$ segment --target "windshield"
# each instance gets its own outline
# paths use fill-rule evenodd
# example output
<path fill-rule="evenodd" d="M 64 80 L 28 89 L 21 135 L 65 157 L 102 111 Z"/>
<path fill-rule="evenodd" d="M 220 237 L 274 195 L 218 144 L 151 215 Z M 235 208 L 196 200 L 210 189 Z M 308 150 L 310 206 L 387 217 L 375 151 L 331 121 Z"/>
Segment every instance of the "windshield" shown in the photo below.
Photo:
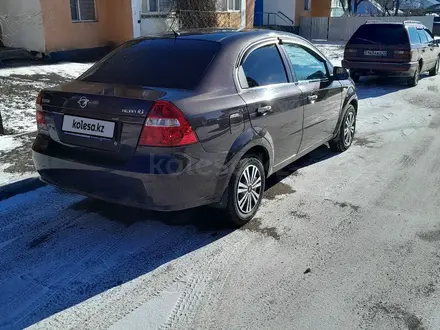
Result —
<path fill-rule="evenodd" d="M 405 29 L 403 25 L 379 24 L 365 24 L 358 29 L 352 37 L 349 42 L 351 44 L 374 44 L 397 45 L 401 45 L 408 44 L 408 37 Z"/>
<path fill-rule="evenodd" d="M 124 44 L 85 73 L 78 79 L 83 81 L 118 84 L 181 89 L 193 89 L 200 80 L 221 46 L 217 42 L 198 40 L 169 38 L 164 39 L 134 40 Z"/>

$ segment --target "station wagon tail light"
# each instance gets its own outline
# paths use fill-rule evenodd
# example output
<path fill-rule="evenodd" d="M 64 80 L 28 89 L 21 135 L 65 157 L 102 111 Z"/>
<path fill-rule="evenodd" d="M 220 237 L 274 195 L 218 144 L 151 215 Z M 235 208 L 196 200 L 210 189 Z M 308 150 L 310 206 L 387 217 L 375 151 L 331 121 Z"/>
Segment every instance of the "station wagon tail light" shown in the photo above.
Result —
<path fill-rule="evenodd" d="M 398 51 L 394 51 L 394 57 L 396 58 L 407 59 L 411 59 L 412 55 L 412 52 L 407 50 L 396 50 Z"/>
<path fill-rule="evenodd" d="M 358 50 L 356 49 L 351 48 L 347 48 L 346 50 L 345 48 L 345 53 L 348 54 L 352 55 L 356 54 Z"/>
<path fill-rule="evenodd" d="M 198 140 L 192 128 L 180 110 L 176 106 L 169 102 L 165 101 L 156 102 L 148 115 L 141 133 L 139 145 L 144 146 L 171 147 L 188 145 L 196 143 Z"/>

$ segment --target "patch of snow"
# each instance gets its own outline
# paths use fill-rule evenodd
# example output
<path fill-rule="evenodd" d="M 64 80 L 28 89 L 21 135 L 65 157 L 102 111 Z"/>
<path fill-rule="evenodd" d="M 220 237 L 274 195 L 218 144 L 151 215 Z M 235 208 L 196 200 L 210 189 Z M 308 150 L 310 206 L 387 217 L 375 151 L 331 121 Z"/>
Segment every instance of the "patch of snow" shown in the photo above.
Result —
<path fill-rule="evenodd" d="M 333 65 L 337 66 L 341 66 L 341 60 L 342 62 L 345 47 L 345 43 L 330 42 L 318 41 L 314 41 L 314 45 L 328 58 Z"/>
<path fill-rule="evenodd" d="M 75 63 L 47 64 L 35 64 L 32 61 L 32 65 L 23 65 L 16 67 L 12 67 L 0 68 L 0 111 L 6 131 L 10 134 L 28 132 L 36 130 L 35 115 L 35 100 L 40 90 L 68 82 L 68 81 L 76 78 L 88 69 L 93 64 Z"/>
<path fill-rule="evenodd" d="M 33 133 L 28 134 L 6 135 L 0 136 L 0 186 L 5 185 L 17 180 L 21 180 L 25 178 L 36 176 L 37 174 L 33 166 L 31 155 L 31 147 L 36 134 Z"/>
<path fill-rule="evenodd" d="M 22 144 L 22 142 L 20 140 L 13 136 L 9 136 L 5 135 L 7 136 L 0 136 L 0 153 L 10 151 L 21 146 Z"/>
<path fill-rule="evenodd" d="M 83 63 L 60 63 L 58 64 L 38 65 L 34 65 L 0 69 L 0 76 L 4 77 L 8 77 L 12 75 L 45 75 L 56 74 L 65 77 L 76 78 L 86 71 L 93 64 Z"/>

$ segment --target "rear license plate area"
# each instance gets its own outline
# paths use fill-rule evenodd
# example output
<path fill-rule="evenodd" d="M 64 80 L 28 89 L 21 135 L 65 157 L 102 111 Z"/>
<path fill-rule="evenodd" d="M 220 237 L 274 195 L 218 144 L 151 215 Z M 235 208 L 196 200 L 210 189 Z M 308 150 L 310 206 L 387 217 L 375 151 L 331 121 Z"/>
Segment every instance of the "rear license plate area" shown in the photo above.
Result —
<path fill-rule="evenodd" d="M 114 135 L 115 128 L 115 124 L 114 122 L 96 119 L 66 115 L 64 115 L 62 127 L 63 132 L 65 132 L 82 135 L 83 136 L 92 136 L 96 137 L 112 139 Z"/>
<path fill-rule="evenodd" d="M 388 51 L 376 50 L 364 50 L 364 54 L 365 56 L 382 57 L 386 57 L 388 55 Z"/>

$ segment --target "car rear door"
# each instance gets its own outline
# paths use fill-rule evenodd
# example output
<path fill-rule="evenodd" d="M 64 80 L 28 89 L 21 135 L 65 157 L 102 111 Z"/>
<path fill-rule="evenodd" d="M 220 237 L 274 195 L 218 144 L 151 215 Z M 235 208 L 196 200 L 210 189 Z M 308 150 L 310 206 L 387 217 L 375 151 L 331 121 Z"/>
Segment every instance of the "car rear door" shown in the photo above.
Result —
<path fill-rule="evenodd" d="M 424 31 L 428 42 L 429 54 L 430 55 L 429 62 L 429 69 L 430 69 L 434 68 L 437 62 L 438 57 L 439 53 L 439 49 L 438 45 L 434 42 L 434 37 L 431 32 L 430 30 L 425 28 Z"/>
<path fill-rule="evenodd" d="M 324 143 L 334 133 L 340 113 L 342 102 L 342 84 L 338 81 L 332 80 L 327 62 L 323 57 L 312 49 L 303 44 L 298 44 L 283 40 L 283 47 L 290 61 L 291 67 L 296 79 L 296 84 L 302 92 L 304 107 L 304 113 L 303 136 L 300 151 L 304 151 L 320 143 Z"/>
<path fill-rule="evenodd" d="M 422 72 L 432 69 L 433 65 L 432 63 L 433 61 L 434 52 L 431 48 L 429 44 L 428 38 L 423 27 L 417 27 L 417 31 L 419 35 L 419 37 L 421 41 L 422 47 L 420 48 L 421 52 L 422 62 L 423 60 Z"/>
<path fill-rule="evenodd" d="M 277 39 L 258 43 L 247 50 L 241 61 L 238 69 L 239 93 L 247 105 L 252 126 L 258 134 L 267 138 L 274 148 L 274 165 L 280 164 L 295 155 L 298 151 L 302 136 L 303 114 L 303 99 L 301 90 L 294 84 L 290 83 L 292 79 L 291 75 L 286 68 L 286 63 L 282 56 Z"/>

